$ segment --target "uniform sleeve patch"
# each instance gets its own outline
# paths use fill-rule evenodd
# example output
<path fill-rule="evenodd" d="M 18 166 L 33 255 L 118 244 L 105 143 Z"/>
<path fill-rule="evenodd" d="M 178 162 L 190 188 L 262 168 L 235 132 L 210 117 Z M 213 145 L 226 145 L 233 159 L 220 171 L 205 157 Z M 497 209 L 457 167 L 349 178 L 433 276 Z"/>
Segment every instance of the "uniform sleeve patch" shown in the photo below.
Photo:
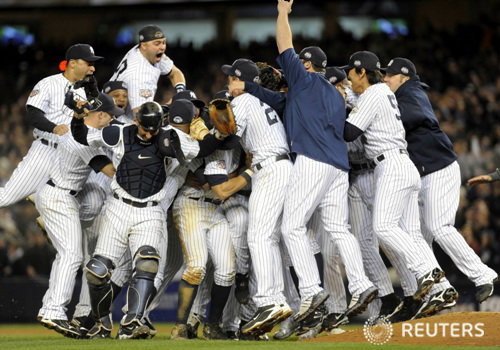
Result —
<path fill-rule="evenodd" d="M 152 97 L 152 90 L 148 89 L 140 89 L 140 96 L 144 98 L 147 98 Z"/>
<path fill-rule="evenodd" d="M 37 88 L 36 90 L 32 90 L 30 94 L 29 93 L 29 97 L 31 97 L 36 96 L 39 92 L 39 91 Z"/>

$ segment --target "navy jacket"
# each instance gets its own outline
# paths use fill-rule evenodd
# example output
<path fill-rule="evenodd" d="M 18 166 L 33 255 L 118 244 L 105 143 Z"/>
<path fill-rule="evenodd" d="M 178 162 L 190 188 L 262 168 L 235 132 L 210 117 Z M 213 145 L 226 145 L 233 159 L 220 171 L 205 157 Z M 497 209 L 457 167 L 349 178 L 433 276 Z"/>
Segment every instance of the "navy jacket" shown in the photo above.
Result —
<path fill-rule="evenodd" d="M 332 85 L 328 81 L 323 74 L 307 72 L 299 58 L 291 47 L 280 54 L 277 60 L 287 78 L 288 90 L 283 118 L 285 128 L 292 153 L 300 154 L 314 160 L 328 164 L 345 171 L 349 171 L 349 165 L 346 145 L 343 138 L 344 125 L 346 117 L 345 102 L 339 91 Z"/>
<path fill-rule="evenodd" d="M 453 149 L 453 145 L 448 137 L 440 128 L 439 123 L 435 115 L 430 102 L 422 86 L 417 74 L 399 87 L 395 94 L 401 114 L 401 118 L 406 132 L 407 149 L 411 158 L 418 170 L 421 176 L 424 176 L 444 168 L 456 160 L 457 156 Z"/>

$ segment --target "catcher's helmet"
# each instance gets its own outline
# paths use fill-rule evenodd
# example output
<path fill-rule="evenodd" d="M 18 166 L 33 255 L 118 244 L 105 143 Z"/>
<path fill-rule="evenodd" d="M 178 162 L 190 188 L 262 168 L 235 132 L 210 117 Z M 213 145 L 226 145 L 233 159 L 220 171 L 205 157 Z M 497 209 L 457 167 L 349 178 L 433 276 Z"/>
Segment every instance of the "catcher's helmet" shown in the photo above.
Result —
<path fill-rule="evenodd" d="M 147 102 L 141 105 L 139 109 L 136 114 L 138 121 L 142 128 L 148 131 L 154 131 L 158 130 L 161 125 L 163 114 L 163 110 L 161 106 L 156 102 L 152 101 L 153 102 Z"/>

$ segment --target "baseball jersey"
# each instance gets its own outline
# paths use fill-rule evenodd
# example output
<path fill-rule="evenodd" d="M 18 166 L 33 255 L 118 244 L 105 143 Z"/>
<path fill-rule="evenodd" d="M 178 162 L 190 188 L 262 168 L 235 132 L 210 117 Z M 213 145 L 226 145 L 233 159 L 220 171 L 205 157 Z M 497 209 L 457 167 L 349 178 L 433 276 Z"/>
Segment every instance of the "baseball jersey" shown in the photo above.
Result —
<path fill-rule="evenodd" d="M 241 144 L 245 151 L 251 153 L 253 157 L 252 162 L 252 166 L 274 156 L 285 154 L 289 152 L 285 131 L 282 123 L 276 112 L 265 103 L 261 101 L 256 97 L 248 93 L 245 93 L 232 100 L 231 104 L 234 114 L 237 127 L 237 134 L 241 139 Z"/>
<path fill-rule="evenodd" d="M 406 149 L 405 132 L 395 96 L 390 89 L 385 83 L 377 83 L 369 87 L 361 94 L 357 104 L 353 109 L 349 115 L 348 122 L 353 125 L 364 131 L 361 137 L 364 144 L 366 155 L 368 159 L 372 159 L 388 150 L 397 149 Z"/>
<path fill-rule="evenodd" d="M 56 186 L 65 189 L 79 192 L 83 187 L 92 169 L 89 165 L 90 161 L 96 156 L 106 154 L 100 149 L 86 146 L 79 143 L 72 137 L 71 133 L 67 133 L 60 137 L 59 144 L 57 150 L 57 158 L 52 170 L 50 176 Z"/>
<path fill-rule="evenodd" d="M 74 112 L 64 104 L 65 96 L 66 92 L 70 89 L 73 84 L 61 73 L 49 76 L 37 83 L 31 92 L 26 103 L 43 111 L 47 119 L 57 125 L 64 124 L 70 124 Z M 53 141 L 58 142 L 58 135 L 35 128 L 33 134 L 35 138 L 44 138 Z M 74 91 L 74 95 L 75 99 L 86 100 L 85 90 L 81 88 Z"/>
<path fill-rule="evenodd" d="M 143 56 L 139 48 L 138 44 L 128 51 L 121 61 L 110 80 L 115 81 L 119 80 L 125 82 L 127 86 L 129 104 L 130 109 L 127 116 L 133 120 L 135 119 L 132 114 L 131 110 L 141 106 L 144 102 L 153 101 L 157 89 L 157 85 L 160 75 L 169 75 L 175 63 L 164 54 L 159 63 L 152 64 Z"/>

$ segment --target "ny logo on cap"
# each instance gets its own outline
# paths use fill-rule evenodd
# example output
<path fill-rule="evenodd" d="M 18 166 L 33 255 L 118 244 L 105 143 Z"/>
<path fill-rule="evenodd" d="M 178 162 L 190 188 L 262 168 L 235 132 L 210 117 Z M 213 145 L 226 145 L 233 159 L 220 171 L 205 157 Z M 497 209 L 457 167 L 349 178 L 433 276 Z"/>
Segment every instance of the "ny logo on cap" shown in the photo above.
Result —
<path fill-rule="evenodd" d="M 380 62 L 377 62 L 376 65 L 377 68 L 380 69 Z"/>
<path fill-rule="evenodd" d="M 359 60 L 355 60 L 354 62 L 354 66 L 358 67 L 359 66 L 361 65 L 361 61 Z"/>
<path fill-rule="evenodd" d="M 156 31 L 158 32 L 155 32 L 154 37 L 157 38 L 161 38 L 163 35 L 164 34 L 160 31 Z"/>
<path fill-rule="evenodd" d="M 181 124 L 183 122 L 183 118 L 180 116 L 176 116 L 173 118 L 173 122 L 177 124 Z"/>
<path fill-rule="evenodd" d="M 323 68 L 326 67 L 327 63 L 327 61 L 325 60 L 323 61 L 322 62 L 322 66 Z"/>
<path fill-rule="evenodd" d="M 333 84 L 337 81 L 337 77 L 333 76 L 331 78 L 330 76 L 329 82 Z"/>
<path fill-rule="evenodd" d="M 304 55 L 304 56 L 306 59 L 310 59 L 312 56 L 313 55 L 309 52 L 305 52 Z"/>
<path fill-rule="evenodd" d="M 142 41 L 144 40 L 144 36 L 142 34 L 139 36 L 139 40 Z"/>
<path fill-rule="evenodd" d="M 235 75 L 239 77 L 241 76 L 241 71 L 239 69 L 235 69 Z"/>
<path fill-rule="evenodd" d="M 91 52 L 94 56 L 94 51 L 92 47 L 93 46 L 89 46 L 90 53 Z"/>
<path fill-rule="evenodd" d="M 409 73 L 409 69 L 406 67 L 401 67 L 401 72 L 405 74 L 408 74 Z"/>
<path fill-rule="evenodd" d="M 393 64 L 393 60 L 391 60 L 388 64 L 388 66 L 391 66 Z"/>
<path fill-rule="evenodd" d="M 197 99 L 197 98 L 196 94 L 192 91 L 190 91 L 190 97 L 193 99 Z"/>

